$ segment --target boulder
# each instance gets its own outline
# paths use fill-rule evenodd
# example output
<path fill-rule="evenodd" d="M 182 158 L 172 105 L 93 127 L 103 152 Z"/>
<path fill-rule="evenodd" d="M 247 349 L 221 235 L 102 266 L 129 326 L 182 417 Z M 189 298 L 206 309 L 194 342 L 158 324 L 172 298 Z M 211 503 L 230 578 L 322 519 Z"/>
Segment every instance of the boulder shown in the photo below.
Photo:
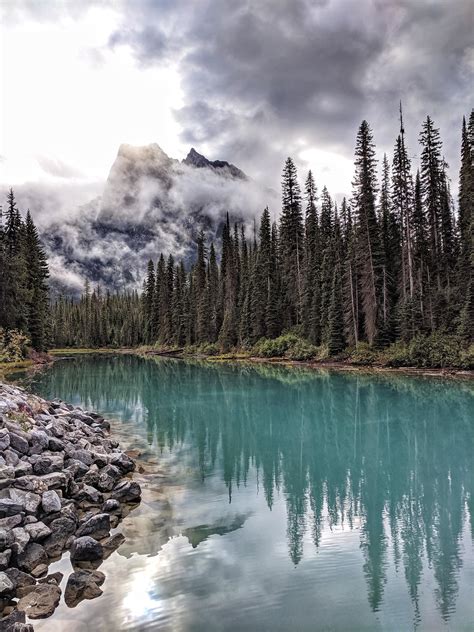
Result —
<path fill-rule="evenodd" d="M 11 529 L 0 528 L 0 551 L 4 551 L 6 549 L 10 548 L 14 541 L 14 536 Z"/>
<path fill-rule="evenodd" d="M 19 453 L 24 454 L 28 454 L 29 448 L 28 440 L 22 436 L 21 436 L 15 432 L 10 432 L 10 447 L 17 451 Z"/>
<path fill-rule="evenodd" d="M 20 554 L 24 552 L 30 540 L 30 536 L 26 530 L 22 527 L 16 527 L 12 530 L 12 534 L 14 538 L 14 542 L 11 547 L 13 552 L 17 554 Z"/>
<path fill-rule="evenodd" d="M 25 613 L 15 610 L 12 613 L 0 619 L 0 632 L 19 632 L 17 631 L 25 632 L 25 630 L 20 630 L 22 629 L 17 626 L 24 625 L 26 620 Z"/>
<path fill-rule="evenodd" d="M 66 547 L 69 539 L 76 532 L 76 522 L 70 518 L 66 517 L 61 517 L 52 521 L 49 526 L 52 533 L 42 542 L 42 544 L 48 556 L 52 558 L 59 557 Z"/>
<path fill-rule="evenodd" d="M 17 502 L 14 501 L 10 498 L 0 498 L 0 517 L 4 517 L 13 516 L 23 511 L 23 506 Z"/>
<path fill-rule="evenodd" d="M 65 602 L 67 606 L 71 608 L 76 607 L 79 603 L 85 599 L 93 599 L 101 595 L 103 591 L 99 588 L 103 583 L 106 577 L 102 572 L 94 570 L 78 570 L 70 574 L 65 590 Z"/>
<path fill-rule="evenodd" d="M 61 511 L 61 499 L 55 490 L 50 490 L 43 493 L 41 504 L 43 509 L 47 513 L 55 513 Z"/>
<path fill-rule="evenodd" d="M 10 436 L 8 431 L 6 428 L 2 428 L 1 430 L 0 428 L 0 451 L 3 451 L 10 447 Z"/>
<path fill-rule="evenodd" d="M 18 569 L 13 567 L 4 572 L 10 579 L 13 583 L 16 589 L 34 585 L 36 584 L 36 580 L 27 573 L 23 572 Z"/>
<path fill-rule="evenodd" d="M 31 455 L 35 454 L 39 454 L 48 448 L 49 441 L 49 437 L 44 431 L 38 430 L 32 430 L 30 434 L 29 439 L 30 448 L 29 452 Z"/>
<path fill-rule="evenodd" d="M 123 452 L 118 452 L 120 453 L 115 453 L 111 455 L 109 460 L 110 464 L 115 466 L 119 468 L 122 473 L 126 474 L 135 470 L 135 462 Z"/>
<path fill-rule="evenodd" d="M 45 618 L 51 616 L 59 603 L 62 591 L 56 584 L 37 584 L 35 588 L 27 595 L 21 598 L 17 605 L 18 610 L 25 613 L 30 619 L 36 619 Z"/>
<path fill-rule="evenodd" d="M 44 547 L 36 543 L 29 543 L 24 551 L 16 556 L 17 567 L 26 572 L 31 573 L 37 566 L 48 563 L 48 559 Z"/>
<path fill-rule="evenodd" d="M 112 490 L 118 480 L 121 476 L 121 472 L 118 467 L 113 465 L 109 464 L 102 469 L 99 474 L 97 486 L 103 492 L 108 492 Z"/>
<path fill-rule="evenodd" d="M 138 501 L 141 496 L 141 490 L 139 484 L 133 481 L 124 480 L 118 483 L 115 487 L 112 492 L 112 498 L 113 498 L 121 502 L 131 502 Z"/>
<path fill-rule="evenodd" d="M 8 568 L 9 566 L 12 553 L 12 549 L 7 549 L 0 553 L 0 570 L 4 570 Z"/>
<path fill-rule="evenodd" d="M 35 523 L 29 524 L 25 526 L 25 530 L 29 535 L 32 541 L 40 541 L 51 535 L 52 532 L 50 528 L 42 522 L 37 522 Z"/>
<path fill-rule="evenodd" d="M 24 490 L 12 488 L 9 491 L 10 497 L 12 500 L 22 505 L 23 509 L 29 514 L 35 514 L 41 501 L 41 497 L 37 494 L 33 492 L 28 492 Z"/>
<path fill-rule="evenodd" d="M 9 577 L 5 572 L 0 572 L 0 597 L 3 597 L 5 595 L 11 595 L 15 590 L 15 585 Z"/>
<path fill-rule="evenodd" d="M 106 513 L 101 513 L 93 516 L 84 522 L 79 528 L 75 534 L 79 537 L 89 535 L 99 540 L 108 536 L 110 529 L 110 516 Z"/>
<path fill-rule="evenodd" d="M 71 549 L 71 560 L 80 562 L 83 561 L 95 561 L 103 559 L 103 549 L 102 545 L 90 536 L 83 536 L 76 539 L 73 543 Z"/>
<path fill-rule="evenodd" d="M 111 498 L 107 500 L 106 500 L 104 504 L 103 503 L 102 511 L 108 513 L 119 512 L 121 507 L 119 501 L 115 499 Z"/>

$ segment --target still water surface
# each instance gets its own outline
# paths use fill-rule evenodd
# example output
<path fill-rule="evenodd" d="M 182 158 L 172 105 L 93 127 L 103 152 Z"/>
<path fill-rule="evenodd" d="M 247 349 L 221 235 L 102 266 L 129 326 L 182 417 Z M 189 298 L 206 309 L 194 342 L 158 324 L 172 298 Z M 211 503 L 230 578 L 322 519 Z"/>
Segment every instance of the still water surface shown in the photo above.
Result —
<path fill-rule="evenodd" d="M 107 574 L 103 596 L 70 610 L 62 603 L 53 617 L 34 628 L 49 631 L 228 631 L 470 630 L 474 629 L 474 566 L 473 543 L 474 484 L 474 430 L 472 382 L 386 375 L 378 376 L 306 371 L 265 366 L 217 365 L 168 359 L 144 360 L 130 356 L 86 356 L 60 361 L 33 379 L 33 390 L 48 398 L 59 397 L 119 420 L 113 427 L 125 444 L 141 450 L 143 502 L 121 525 L 128 541 L 100 567 Z M 68 558 L 56 565 L 67 575 L 71 567 Z"/>

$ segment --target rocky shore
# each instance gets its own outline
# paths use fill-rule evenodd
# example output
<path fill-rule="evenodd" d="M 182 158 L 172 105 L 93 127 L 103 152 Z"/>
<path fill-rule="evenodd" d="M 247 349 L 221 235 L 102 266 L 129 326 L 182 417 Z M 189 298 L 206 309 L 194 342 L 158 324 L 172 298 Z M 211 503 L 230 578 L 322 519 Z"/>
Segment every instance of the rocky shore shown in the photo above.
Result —
<path fill-rule="evenodd" d="M 70 608 L 84 600 L 99 597 L 106 576 L 96 568 L 125 540 L 116 528 L 132 506 L 140 501 L 141 487 L 130 478 L 136 463 L 119 448 L 118 442 L 109 436 L 110 423 L 95 412 L 88 412 L 60 401 L 46 401 L 17 387 L 0 383 L 0 632 L 30 632 L 34 629 L 26 620 L 51 616 L 62 598 Z M 70 552 L 71 570 L 63 593 L 60 585 L 64 579 L 61 573 L 48 573 L 49 565 L 60 558 L 65 550 Z"/>

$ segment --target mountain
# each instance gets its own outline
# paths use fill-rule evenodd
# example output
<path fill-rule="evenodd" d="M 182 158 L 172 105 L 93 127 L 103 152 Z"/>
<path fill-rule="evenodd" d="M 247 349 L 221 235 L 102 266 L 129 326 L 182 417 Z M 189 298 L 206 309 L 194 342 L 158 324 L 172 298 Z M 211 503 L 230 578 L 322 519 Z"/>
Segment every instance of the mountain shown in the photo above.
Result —
<path fill-rule="evenodd" d="M 112 290 L 141 287 L 147 261 L 151 258 L 155 261 L 160 254 L 171 254 L 189 264 L 194 254 L 196 238 L 202 229 L 208 239 L 219 239 L 227 211 L 234 220 L 251 226 L 266 205 L 275 201 L 275 193 L 263 189 L 235 165 L 221 160 L 211 161 L 192 148 L 183 161 L 171 158 L 156 144 L 138 147 L 124 144 L 120 146 L 117 156 L 111 168 L 100 197 L 55 220 L 53 214 L 47 229 L 43 231 L 51 265 L 51 283 L 55 292 L 78 294 L 87 280 Z"/>
<path fill-rule="evenodd" d="M 210 161 L 204 156 L 200 154 L 192 147 L 187 156 L 183 161 L 184 164 L 198 168 L 207 168 L 216 170 L 235 178 L 247 179 L 246 174 L 234 165 L 225 161 L 218 160 L 214 161 Z"/>

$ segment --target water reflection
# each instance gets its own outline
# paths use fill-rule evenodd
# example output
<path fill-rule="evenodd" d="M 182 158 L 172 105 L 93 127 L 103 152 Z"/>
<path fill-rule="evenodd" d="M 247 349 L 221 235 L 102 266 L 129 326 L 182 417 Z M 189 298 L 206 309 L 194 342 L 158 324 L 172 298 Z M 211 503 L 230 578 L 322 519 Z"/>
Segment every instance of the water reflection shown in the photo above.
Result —
<path fill-rule="evenodd" d="M 422 620 L 420 603 L 428 570 L 434 579 L 432 591 L 441 620 L 448 621 L 455 609 L 459 588 L 459 573 L 463 563 L 463 533 L 470 523 L 472 531 L 474 506 L 472 390 L 471 383 L 401 377 L 313 373 L 263 366 L 258 367 L 213 365 L 163 359 L 146 361 L 129 356 L 113 358 L 78 358 L 60 363 L 35 379 L 37 391 L 117 415 L 143 428 L 152 454 L 187 455 L 184 466 L 195 463 L 200 479 L 189 486 L 194 489 L 211 488 L 217 478 L 224 481 L 231 506 L 234 492 L 246 485 L 263 492 L 268 509 L 273 509 L 277 498 L 285 498 L 287 554 L 296 568 L 304 558 L 309 537 L 317 551 L 324 548 L 325 535 L 343 528 L 358 532 L 368 600 L 372 612 L 379 612 L 384 602 L 388 574 L 402 569 L 411 602 L 415 628 Z M 223 535 L 245 528 L 250 512 L 239 512 L 225 520 L 221 518 L 199 521 L 180 531 L 195 548 L 214 534 Z M 174 533 L 162 516 L 163 505 L 147 527 L 149 538 L 158 538 L 159 546 L 143 538 L 143 525 L 137 528 L 138 538 L 130 537 L 123 553 L 157 551 Z"/>

